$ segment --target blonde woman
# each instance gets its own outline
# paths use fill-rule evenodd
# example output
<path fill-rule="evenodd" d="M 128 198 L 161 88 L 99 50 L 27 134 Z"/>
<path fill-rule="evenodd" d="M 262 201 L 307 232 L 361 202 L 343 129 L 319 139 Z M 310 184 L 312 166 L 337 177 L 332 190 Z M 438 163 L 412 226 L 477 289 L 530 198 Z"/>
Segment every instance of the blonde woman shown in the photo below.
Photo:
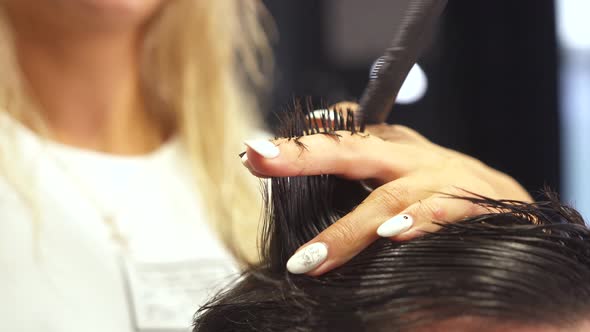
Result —
<path fill-rule="evenodd" d="M 370 180 L 377 187 L 368 200 L 350 215 L 309 243 L 324 249 L 312 265 L 300 266 L 297 252 L 294 257 L 291 272 L 318 275 L 340 265 L 380 235 L 408 239 L 433 226 L 429 220 L 455 220 L 479 212 L 471 207 L 443 200 L 432 192 L 462 188 L 497 198 L 531 199 L 514 180 L 472 159 L 434 145 L 406 127 L 373 126 L 370 139 L 347 138 L 338 144 L 320 137 L 306 137 L 309 151 L 301 154 L 289 143 L 279 144 L 255 138 L 259 128 L 255 104 L 237 72 L 246 73 L 253 82 L 261 81 L 260 59 L 268 59 L 267 40 L 258 20 L 259 5 L 256 1 L 226 0 L 53 0 L 0 0 L 0 269 L 0 331 L 181 331 L 189 328 L 192 314 L 201 302 L 235 273 L 241 261 L 256 261 L 256 227 L 260 207 L 256 180 L 246 170 L 258 175 L 285 175 L 331 173 L 351 178 Z M 248 146 L 244 166 L 236 159 L 245 139 Z"/>

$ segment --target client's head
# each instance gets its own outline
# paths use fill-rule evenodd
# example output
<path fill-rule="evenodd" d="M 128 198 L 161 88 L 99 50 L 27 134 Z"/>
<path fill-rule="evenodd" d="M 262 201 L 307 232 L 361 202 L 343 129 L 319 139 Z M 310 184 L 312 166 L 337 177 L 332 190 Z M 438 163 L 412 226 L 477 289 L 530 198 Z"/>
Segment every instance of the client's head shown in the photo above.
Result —
<path fill-rule="evenodd" d="M 261 247 L 262 264 L 250 268 L 238 282 L 212 300 L 196 314 L 195 331 L 416 331 L 590 331 L 590 232 L 577 212 L 561 204 L 553 194 L 547 194 L 545 201 L 530 204 L 512 201 L 500 201 L 472 195 L 448 199 L 468 199 L 489 209 L 489 213 L 453 224 L 444 224 L 441 230 L 404 243 L 381 239 L 343 266 L 320 277 L 288 274 L 285 264 L 294 251 L 360 203 L 368 194 L 359 183 L 329 176 L 274 178 L 268 182 L 266 210 Z M 305 132 L 309 134 L 318 130 L 306 131 L 311 123 L 301 111 L 290 114 L 286 135 Z M 337 120 L 323 125 L 332 129 L 354 130 L 354 122 L 349 116 L 345 121 L 334 113 Z"/>

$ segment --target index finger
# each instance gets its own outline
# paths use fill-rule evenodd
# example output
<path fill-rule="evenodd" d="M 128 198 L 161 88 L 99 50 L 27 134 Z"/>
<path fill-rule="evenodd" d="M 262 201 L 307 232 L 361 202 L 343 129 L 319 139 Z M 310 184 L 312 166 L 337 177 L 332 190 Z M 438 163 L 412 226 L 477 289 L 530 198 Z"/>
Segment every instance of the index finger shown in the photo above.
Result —
<path fill-rule="evenodd" d="M 331 174 L 354 180 L 373 179 L 383 182 L 388 182 L 406 174 L 424 164 L 426 155 L 415 146 L 394 142 L 386 142 L 374 135 L 352 134 L 347 131 L 337 131 L 338 137 L 319 134 L 304 136 L 298 139 L 281 139 L 273 142 L 265 141 L 246 141 L 248 166 L 253 171 L 259 174 L 278 177 L 310 175 Z"/>

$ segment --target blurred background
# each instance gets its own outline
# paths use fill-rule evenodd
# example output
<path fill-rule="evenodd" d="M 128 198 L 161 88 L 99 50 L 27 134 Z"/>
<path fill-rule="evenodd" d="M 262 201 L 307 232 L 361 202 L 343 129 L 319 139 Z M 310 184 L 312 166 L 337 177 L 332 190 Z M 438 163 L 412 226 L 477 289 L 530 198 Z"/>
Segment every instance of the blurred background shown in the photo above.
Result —
<path fill-rule="evenodd" d="M 425 73 L 427 85 L 425 93 L 407 97 L 403 104 L 396 104 L 387 122 L 406 125 L 416 129 L 434 142 L 473 155 L 488 164 L 513 176 L 534 195 L 546 184 L 558 190 L 564 199 L 590 218 L 590 24 L 587 17 L 590 12 L 590 0 L 498 0 L 490 1 L 450 0 L 435 36 L 418 62 Z M 370 66 L 389 44 L 408 0 L 264 0 L 275 21 L 280 35 L 275 47 L 277 66 L 272 96 L 265 108 L 276 112 L 290 103 L 294 96 L 320 96 L 328 103 L 344 100 L 357 100 L 367 82 Z M 273 116 L 269 115 L 267 120 L 272 126 Z"/>

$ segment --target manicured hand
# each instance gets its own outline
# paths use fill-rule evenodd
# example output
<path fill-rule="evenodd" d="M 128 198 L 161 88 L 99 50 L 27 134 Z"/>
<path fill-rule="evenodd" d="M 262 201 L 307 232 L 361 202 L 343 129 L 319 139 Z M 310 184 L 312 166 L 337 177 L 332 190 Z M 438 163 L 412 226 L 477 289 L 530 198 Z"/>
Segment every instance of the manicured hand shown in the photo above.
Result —
<path fill-rule="evenodd" d="M 291 176 L 331 174 L 350 179 L 367 181 L 374 189 L 362 204 L 299 249 L 295 255 L 301 255 L 307 250 L 313 250 L 316 261 L 307 268 L 297 265 L 297 258 L 290 260 L 287 268 L 293 273 L 306 273 L 313 276 L 320 275 L 345 263 L 381 236 L 397 241 L 409 240 L 426 232 L 436 231 L 440 226 L 435 222 L 452 222 L 486 212 L 483 208 L 464 200 L 452 199 L 443 194 L 466 196 L 470 192 L 493 198 L 533 201 L 528 193 L 511 177 L 490 167 L 471 157 L 432 143 L 414 130 L 403 126 L 382 124 L 368 127 L 369 135 L 364 137 L 343 132 L 339 141 L 324 135 L 309 135 L 300 139 L 308 148 L 303 150 L 292 141 L 281 139 L 276 141 L 258 140 L 246 141 L 247 153 L 243 159 L 244 164 L 255 176 Z"/>

